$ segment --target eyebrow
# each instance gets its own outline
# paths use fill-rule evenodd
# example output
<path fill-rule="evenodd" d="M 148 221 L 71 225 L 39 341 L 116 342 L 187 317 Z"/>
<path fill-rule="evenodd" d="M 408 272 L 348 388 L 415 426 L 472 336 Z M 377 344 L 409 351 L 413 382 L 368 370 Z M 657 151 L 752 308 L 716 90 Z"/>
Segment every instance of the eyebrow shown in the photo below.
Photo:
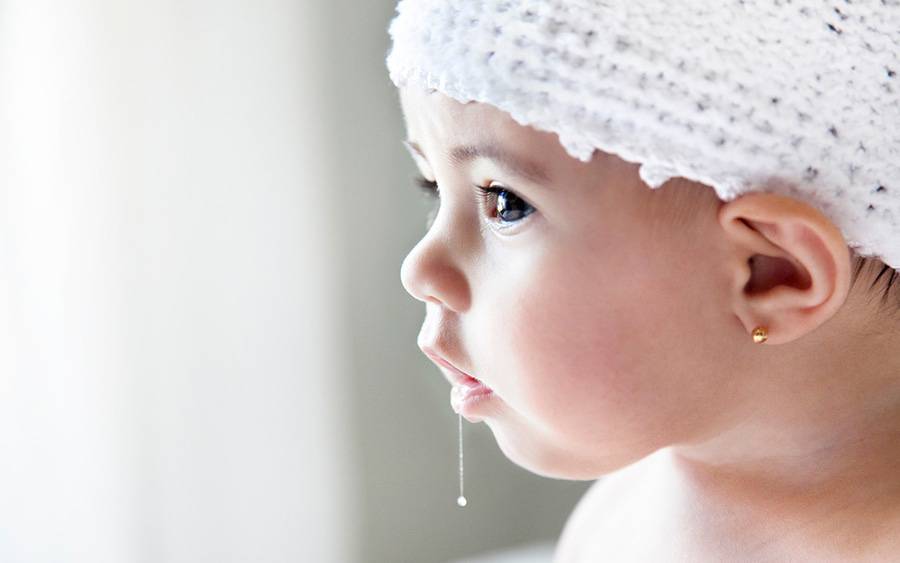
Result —
<path fill-rule="evenodd" d="M 497 144 L 491 143 L 476 145 L 462 145 L 454 147 L 449 153 L 450 159 L 454 164 L 461 165 L 478 158 L 487 158 L 497 163 L 511 173 L 530 182 L 550 187 L 551 183 L 549 176 L 544 169 L 532 162 L 521 159 L 501 149 Z M 419 155 L 427 162 L 423 151 L 415 141 L 409 140 L 402 140 L 403 145 L 412 153 Z"/>

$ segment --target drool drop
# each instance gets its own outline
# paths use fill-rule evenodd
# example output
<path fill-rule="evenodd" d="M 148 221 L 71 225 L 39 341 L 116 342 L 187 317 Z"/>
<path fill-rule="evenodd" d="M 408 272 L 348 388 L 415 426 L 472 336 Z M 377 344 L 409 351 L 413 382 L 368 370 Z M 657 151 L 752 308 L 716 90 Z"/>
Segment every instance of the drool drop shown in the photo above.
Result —
<path fill-rule="evenodd" d="M 467 506 L 467 500 L 464 494 L 463 467 L 463 448 L 462 425 L 462 417 L 460 413 L 458 416 L 459 452 L 459 485 L 460 493 L 457 502 L 458 506 L 463 507 Z"/>

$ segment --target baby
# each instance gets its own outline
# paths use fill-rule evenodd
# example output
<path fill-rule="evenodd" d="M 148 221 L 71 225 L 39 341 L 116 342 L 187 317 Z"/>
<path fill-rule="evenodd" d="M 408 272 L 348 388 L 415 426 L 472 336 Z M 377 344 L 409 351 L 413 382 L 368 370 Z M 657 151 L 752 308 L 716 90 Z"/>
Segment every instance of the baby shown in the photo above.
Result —
<path fill-rule="evenodd" d="M 554 563 L 618 561 L 900 561 L 900 281 L 900 136 L 900 79 L 896 79 L 900 6 L 889 2 L 833 6 L 811 1 L 757 8 L 752 3 L 692 2 L 666 17 L 666 3 L 404 0 L 390 30 L 395 43 L 387 61 L 400 96 L 410 153 L 421 175 L 418 183 L 438 199 L 426 233 L 402 263 L 404 289 L 427 306 L 418 344 L 453 384 L 452 406 L 468 420 L 488 424 L 504 454 L 516 464 L 545 477 L 596 481 L 572 513 L 558 543 Z M 835 72 L 805 64 L 831 40 L 877 87 L 849 86 L 839 60 L 821 61 Z M 695 97 L 709 76 L 717 77 L 723 98 Z M 752 85 L 739 82 L 741 64 L 768 74 Z M 836 99 L 886 120 L 872 123 L 862 110 L 828 114 Z M 844 88 L 819 99 L 822 82 L 833 79 Z M 767 85 L 795 67 L 809 69 L 783 84 Z M 645 82 L 667 62 L 656 92 Z M 818 30 L 801 22 L 827 17 Z"/>

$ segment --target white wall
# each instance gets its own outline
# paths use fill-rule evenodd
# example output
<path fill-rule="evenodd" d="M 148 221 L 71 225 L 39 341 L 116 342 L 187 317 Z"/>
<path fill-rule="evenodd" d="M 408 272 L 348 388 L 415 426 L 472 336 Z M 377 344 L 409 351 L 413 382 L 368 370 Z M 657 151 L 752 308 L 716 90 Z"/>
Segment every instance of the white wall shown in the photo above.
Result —
<path fill-rule="evenodd" d="M 318 2 L 265 1 L 45 2 L 34 0 L 0 0 L 0 560 L 7 562 L 112 562 L 347 561 L 356 553 L 359 523 L 345 399 L 347 366 L 342 318 L 339 211 L 329 165 L 333 148 L 318 80 L 324 63 L 315 48 L 323 33 Z"/>

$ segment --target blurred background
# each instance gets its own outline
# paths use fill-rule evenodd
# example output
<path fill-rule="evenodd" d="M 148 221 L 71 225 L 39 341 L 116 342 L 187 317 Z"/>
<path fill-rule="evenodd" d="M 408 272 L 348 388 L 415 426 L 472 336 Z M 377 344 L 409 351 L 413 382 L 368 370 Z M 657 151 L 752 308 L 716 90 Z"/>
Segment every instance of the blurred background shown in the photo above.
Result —
<path fill-rule="evenodd" d="M 413 184 L 414 165 L 400 143 L 405 134 L 398 100 L 384 65 L 394 0 L 86 1 L 0 0 L 0 562 L 349 562 L 548 561 L 566 519 L 590 483 L 553 480 L 533 475 L 504 458 L 486 425 L 464 423 L 466 508 L 458 508 L 457 417 L 449 407 L 449 385 L 415 344 L 426 306 L 405 293 L 399 278 L 401 261 L 424 233 L 429 203 Z"/>

